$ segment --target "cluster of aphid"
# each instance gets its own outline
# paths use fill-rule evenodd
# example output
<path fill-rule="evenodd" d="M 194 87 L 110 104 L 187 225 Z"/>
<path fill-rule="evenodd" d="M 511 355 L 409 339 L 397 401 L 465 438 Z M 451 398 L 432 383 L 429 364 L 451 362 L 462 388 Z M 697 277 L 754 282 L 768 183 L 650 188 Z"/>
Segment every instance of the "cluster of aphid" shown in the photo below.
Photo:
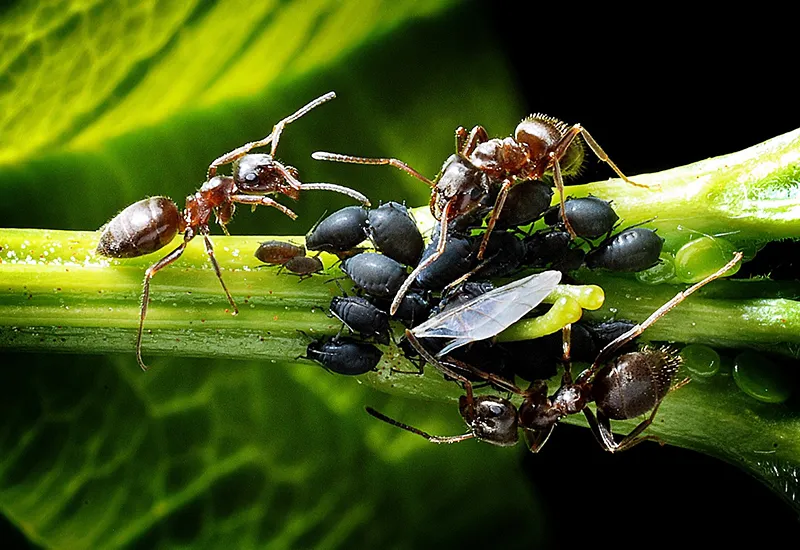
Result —
<path fill-rule="evenodd" d="M 257 259 L 307 278 L 323 269 L 318 256 L 308 256 L 306 250 L 337 254 L 343 271 L 358 288 L 358 295 L 334 297 L 329 310 L 357 337 L 333 336 L 313 341 L 305 354 L 338 374 L 362 374 L 376 368 L 383 354 L 376 345 L 394 341 L 391 319 L 406 325 L 399 345 L 409 359 L 431 365 L 464 388 L 459 409 L 471 431 L 455 438 L 433 436 L 367 409 L 373 416 L 438 443 L 476 438 L 498 445 L 514 445 L 520 427 L 532 451 L 540 449 L 558 421 L 566 415 L 583 412 L 602 447 L 613 452 L 653 437 L 642 435 L 665 395 L 680 384 L 672 384 L 680 359 L 667 348 L 626 351 L 638 335 L 693 291 L 727 271 L 741 256 L 713 275 L 677 295 L 640 325 L 622 322 L 566 325 L 555 340 L 547 338 L 514 345 L 495 344 L 494 337 L 524 316 L 541 313 L 541 305 L 566 273 L 581 266 L 633 272 L 650 268 L 658 263 L 663 241 L 651 230 L 635 226 L 615 233 L 618 218 L 610 203 L 595 197 L 565 200 L 562 174 L 577 171 L 585 152 L 578 136 L 623 179 L 630 183 L 581 125 L 570 126 L 545 115 L 533 115 L 519 124 L 513 137 L 489 139 L 483 127 L 456 130 L 457 149 L 432 181 L 397 159 L 356 157 L 315 152 L 314 159 L 396 166 L 432 187 L 431 211 L 437 223 L 428 247 L 405 206 L 392 202 L 371 210 L 357 205 L 337 211 L 317 224 L 307 235 L 304 247 L 278 241 L 263 242 L 256 252 Z M 136 349 L 140 366 L 142 332 L 152 275 L 178 258 L 194 235 L 203 234 L 207 252 L 235 314 L 236 307 L 222 280 L 208 235 L 211 213 L 224 228 L 232 216 L 235 203 L 273 206 L 293 218 L 295 214 L 266 195 L 280 193 L 297 200 L 302 189 L 326 189 L 346 194 L 369 206 L 367 198 L 345 187 L 326 183 L 308 184 L 298 181 L 297 171 L 273 158 L 283 127 L 334 96 L 330 92 L 278 123 L 266 138 L 242 146 L 214 161 L 200 190 L 188 198 L 182 214 L 171 200 L 158 196 L 133 204 L 112 220 L 102 234 L 97 253 L 115 257 L 139 256 L 160 249 L 183 231 L 184 242 L 146 271 Z M 615 442 L 608 420 L 633 418 L 650 411 L 650 416 L 620 442 Z M 475 381 L 523 397 L 519 409 L 506 397 L 473 394 Z M 545 380 L 551 377 L 559 360 L 565 365 L 560 387 L 549 397 Z M 533 270 L 541 271 L 495 289 L 490 280 Z M 573 380 L 570 367 L 573 357 L 592 364 Z M 559 196 L 558 206 L 550 207 L 553 191 L 542 178 L 551 174 Z M 233 162 L 233 176 L 216 176 L 216 167 Z M 521 229 L 544 217 L 546 228 L 535 233 Z M 253 147 L 272 145 L 271 154 L 250 154 Z M 525 390 L 515 384 L 516 375 L 531 382 Z M 366 239 L 372 242 L 375 253 L 358 248 Z M 597 416 L 586 405 L 594 400 Z"/>

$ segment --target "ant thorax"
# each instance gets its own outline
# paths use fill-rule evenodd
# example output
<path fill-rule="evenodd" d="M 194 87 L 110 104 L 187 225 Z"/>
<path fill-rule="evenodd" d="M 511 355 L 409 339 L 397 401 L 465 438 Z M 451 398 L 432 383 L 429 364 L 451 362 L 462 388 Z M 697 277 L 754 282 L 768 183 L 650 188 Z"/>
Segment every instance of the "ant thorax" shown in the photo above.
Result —
<path fill-rule="evenodd" d="M 589 392 L 585 386 L 576 384 L 569 384 L 561 386 L 551 398 L 553 408 L 559 411 L 560 414 L 565 415 L 575 414 L 581 412 L 585 407 L 588 401 L 587 396 Z"/>
<path fill-rule="evenodd" d="M 195 194 L 198 200 L 202 200 L 211 204 L 215 207 L 226 201 L 235 188 L 235 184 L 232 178 L 228 176 L 216 176 L 203 183 L 199 189 Z"/>
<path fill-rule="evenodd" d="M 522 179 L 533 178 L 539 178 L 534 174 L 539 168 L 536 162 L 532 162 L 525 144 L 519 143 L 509 136 L 503 139 L 494 139 L 478 144 L 470 156 L 471 162 L 479 169 L 495 179 L 503 179 L 507 177 L 518 177 Z"/>
<path fill-rule="evenodd" d="M 565 416 L 579 413 L 584 410 L 591 398 L 591 386 L 584 384 L 562 384 L 551 397 L 547 397 L 547 385 L 543 380 L 531 384 L 526 396 L 519 409 L 519 422 L 522 427 L 529 430 L 547 430 L 551 428 Z"/>
<path fill-rule="evenodd" d="M 450 210 L 453 216 L 466 214 L 477 208 L 490 193 L 490 186 L 487 174 L 474 165 L 467 159 L 458 155 L 451 155 L 444 164 L 436 185 L 433 199 L 434 215 L 437 219 L 441 219 L 442 213 L 446 204 L 453 200 Z"/>
<path fill-rule="evenodd" d="M 230 196 L 235 188 L 235 184 L 232 178 L 227 176 L 215 176 L 204 183 L 196 193 L 187 197 L 186 204 L 185 217 L 188 225 L 195 227 L 207 226 L 211 214 L 214 209 L 224 206 L 230 203 Z"/>

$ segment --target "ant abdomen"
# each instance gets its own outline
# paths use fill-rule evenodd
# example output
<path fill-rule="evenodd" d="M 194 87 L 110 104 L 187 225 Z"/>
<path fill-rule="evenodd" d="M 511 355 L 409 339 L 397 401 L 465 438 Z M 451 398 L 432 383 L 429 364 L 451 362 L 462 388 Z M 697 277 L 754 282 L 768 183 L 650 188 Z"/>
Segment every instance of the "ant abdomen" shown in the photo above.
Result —
<path fill-rule="evenodd" d="M 100 255 L 117 258 L 132 258 L 155 252 L 170 243 L 173 239 L 184 227 L 184 220 L 175 203 L 170 198 L 158 196 L 141 200 L 128 206 L 107 223 L 101 235 L 96 251 Z"/>
<path fill-rule="evenodd" d="M 614 359 L 609 366 L 601 371 L 593 381 L 592 393 L 599 411 L 612 420 L 621 420 L 635 418 L 653 409 L 668 393 L 674 376 L 681 364 L 681 357 L 669 348 L 652 348 L 646 347 L 637 351 L 624 354 Z"/>

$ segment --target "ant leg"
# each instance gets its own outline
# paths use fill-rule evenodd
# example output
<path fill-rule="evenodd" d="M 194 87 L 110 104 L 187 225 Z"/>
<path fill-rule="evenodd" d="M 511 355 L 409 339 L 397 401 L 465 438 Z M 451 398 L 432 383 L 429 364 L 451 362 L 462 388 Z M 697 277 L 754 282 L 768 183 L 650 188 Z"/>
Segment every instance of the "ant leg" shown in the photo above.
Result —
<path fill-rule="evenodd" d="M 661 402 L 660 400 L 651 412 L 650 416 L 639 424 L 627 435 L 618 443 L 615 441 L 609 420 L 599 409 L 596 418 L 589 408 L 584 408 L 585 415 L 596 438 L 604 450 L 612 453 L 629 449 L 638 444 L 644 441 L 655 441 L 664 446 L 663 440 L 653 435 L 639 436 L 645 429 L 650 426 L 656 414 Z"/>
<path fill-rule="evenodd" d="M 467 158 L 474 151 L 478 144 L 488 141 L 488 135 L 486 131 L 483 127 L 478 125 L 472 128 L 472 129 L 467 136 L 466 128 L 460 127 L 456 130 L 457 152 Z"/>
<path fill-rule="evenodd" d="M 420 273 L 436 261 L 444 252 L 446 246 L 447 228 L 447 220 L 453 200 L 446 202 L 441 219 L 441 226 L 439 240 L 436 251 L 430 256 L 419 264 L 406 279 L 403 283 L 392 301 L 390 308 L 390 315 L 394 316 L 399 308 L 403 298 Z"/>
<path fill-rule="evenodd" d="M 423 360 L 432 365 L 444 375 L 454 379 L 464 385 L 466 395 L 467 405 L 470 411 L 474 410 L 473 388 L 471 382 L 465 377 L 445 365 L 431 354 L 418 340 L 411 330 L 406 329 L 405 336 L 409 342 L 419 354 Z"/>
<path fill-rule="evenodd" d="M 561 217 L 566 229 L 570 235 L 571 239 L 575 240 L 577 236 L 567 217 L 565 209 L 564 185 L 559 161 L 555 154 L 551 152 L 551 161 L 553 166 L 554 180 L 559 196 Z"/>
<path fill-rule="evenodd" d="M 473 438 L 474 434 L 470 433 L 459 436 L 452 436 L 448 437 L 444 436 L 435 436 L 405 424 L 399 422 L 386 416 L 370 407 L 366 407 L 365 409 L 368 414 L 380 420 L 389 424 L 421 436 L 433 443 L 441 444 L 442 443 L 454 443 Z"/>
<path fill-rule="evenodd" d="M 218 263 L 215 257 L 213 249 L 213 245 L 208 235 L 204 234 L 203 236 L 205 244 L 206 251 L 227 298 L 232 308 L 232 315 L 238 315 L 238 308 L 235 303 L 226 286 L 221 275 L 221 271 Z"/>
<path fill-rule="evenodd" d="M 448 356 L 447 363 L 456 366 L 481 378 L 491 384 L 494 384 L 505 391 L 519 395 L 527 395 L 528 392 L 522 390 L 514 383 L 495 374 L 486 372 L 472 365 L 463 362 Z"/>
<path fill-rule="evenodd" d="M 284 127 L 290 123 L 300 118 L 316 107 L 336 97 L 334 92 L 330 92 L 319 97 L 307 104 L 291 115 L 281 120 L 273 127 L 273 131 L 263 139 L 247 143 L 219 157 L 213 161 L 209 167 L 207 174 L 207 180 L 212 178 L 216 175 L 216 171 L 219 166 L 231 163 L 241 158 L 255 148 L 265 146 L 273 142 L 271 154 L 274 158 L 275 148 Z"/>
<path fill-rule="evenodd" d="M 490 235 L 494 228 L 497 220 L 506 200 L 509 190 L 512 185 L 512 179 L 505 179 L 497 196 L 494 206 L 481 242 L 477 258 L 479 260 L 483 260 L 486 248 L 488 244 Z"/>
<path fill-rule="evenodd" d="M 571 385 L 573 381 L 571 369 L 571 323 L 566 325 L 562 329 L 562 361 L 564 365 L 564 372 L 562 376 L 562 386 Z"/>
<path fill-rule="evenodd" d="M 735 266 L 743 257 L 742 252 L 736 252 L 733 259 L 717 271 L 685 290 L 677 293 L 673 298 L 659 308 L 644 321 L 640 324 L 633 327 L 605 346 L 599 353 L 591 367 L 582 373 L 578 378 L 578 384 L 588 380 L 594 375 L 615 352 L 645 331 L 649 327 L 693 293 L 710 282 L 720 277 Z"/>
<path fill-rule="evenodd" d="M 322 160 L 347 163 L 373 165 L 389 165 L 402 170 L 433 188 L 435 186 L 434 182 L 430 180 L 400 160 L 392 158 L 374 158 L 360 157 L 319 151 L 312 154 L 312 158 L 316 160 Z"/>
<path fill-rule="evenodd" d="M 589 133 L 586 129 L 579 125 L 577 125 L 582 136 L 587 144 L 596 156 L 602 161 L 608 164 L 617 175 L 624 181 L 629 184 L 639 187 L 659 190 L 662 186 L 659 184 L 649 185 L 638 183 L 630 179 L 626 176 L 621 171 Z"/>
<path fill-rule="evenodd" d="M 189 241 L 193 236 L 184 236 L 184 242 L 164 257 L 159 260 L 145 271 L 143 283 L 142 300 L 140 308 L 140 317 L 136 343 L 136 350 L 137 362 L 144 372 L 149 369 L 142 360 L 141 349 L 143 334 L 143 324 L 147 313 L 149 300 L 150 286 L 150 281 L 157 272 L 171 264 L 181 256 L 185 249 Z"/>
<path fill-rule="evenodd" d="M 232 195 L 230 198 L 231 201 L 236 203 L 249 204 L 255 206 L 269 206 L 277 209 L 289 217 L 294 220 L 297 216 L 293 211 L 267 196 L 251 195 Z"/>
<path fill-rule="evenodd" d="M 556 149 L 556 155 L 558 159 L 561 159 L 570 145 L 577 135 L 582 135 L 586 143 L 599 160 L 608 164 L 617 175 L 617 176 L 627 183 L 638 187 L 654 189 L 660 189 L 660 184 L 648 185 L 635 182 L 627 177 L 608 156 L 588 131 L 579 124 L 575 124 L 563 137 Z"/>
<path fill-rule="evenodd" d="M 540 430 L 533 430 L 525 428 L 523 429 L 523 433 L 527 446 L 532 453 L 538 453 L 548 440 L 554 429 L 555 423 L 548 428 Z"/>
<path fill-rule="evenodd" d="M 460 153 L 464 148 L 465 145 L 468 138 L 468 132 L 463 126 L 459 126 L 455 131 L 456 147 L 456 151 Z"/>

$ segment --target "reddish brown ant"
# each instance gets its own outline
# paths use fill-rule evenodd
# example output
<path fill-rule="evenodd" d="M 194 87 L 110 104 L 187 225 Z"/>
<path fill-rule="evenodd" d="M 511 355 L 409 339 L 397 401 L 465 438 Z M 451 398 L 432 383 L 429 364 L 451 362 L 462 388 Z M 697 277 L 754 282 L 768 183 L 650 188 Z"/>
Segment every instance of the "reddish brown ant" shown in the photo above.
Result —
<path fill-rule="evenodd" d="M 383 421 L 426 438 L 433 443 L 453 443 L 473 438 L 501 446 L 512 446 L 518 442 L 518 428 L 522 429 L 530 450 L 537 453 L 546 442 L 558 422 L 567 415 L 583 412 L 594 435 L 604 450 L 611 452 L 626 450 L 645 440 L 661 441 L 654 435 L 640 435 L 652 422 L 666 394 L 686 384 L 688 379 L 672 385 L 672 380 L 682 361 L 671 348 L 646 348 L 619 355 L 619 351 L 692 293 L 725 273 L 741 260 L 742 254 L 737 252 L 729 263 L 715 273 L 676 295 L 642 322 L 619 336 L 601 350 L 590 367 L 584 371 L 573 381 L 569 364 L 570 344 L 570 324 L 564 330 L 564 352 L 565 368 L 560 387 L 552 396 L 547 397 L 547 384 L 541 380 L 533 381 L 527 390 L 522 390 L 510 381 L 479 370 L 451 357 L 439 361 L 418 341 L 411 331 L 406 331 L 406 337 L 423 358 L 445 375 L 458 381 L 464 386 L 466 395 L 459 399 L 459 410 L 470 430 L 467 434 L 448 437 L 434 436 L 385 416 L 371 408 L 367 408 L 368 413 Z M 523 401 L 518 410 L 510 400 L 496 396 L 474 396 L 471 382 L 457 371 L 473 373 L 508 391 L 522 396 Z M 614 439 L 609 420 L 632 419 L 649 412 L 649 416 L 618 442 Z M 596 404 L 597 416 L 587 406 L 593 400 Z"/>
<path fill-rule="evenodd" d="M 294 113 L 275 124 L 271 133 L 263 139 L 245 144 L 214 160 L 209 167 L 206 180 L 195 194 L 187 197 L 184 211 L 180 212 L 176 204 L 168 197 L 154 197 L 134 203 L 115 216 L 104 228 L 96 252 L 100 255 L 117 258 L 138 257 L 158 250 L 170 243 L 177 234 L 184 232 L 183 243 L 147 269 L 144 278 L 136 349 L 137 361 L 143 370 L 148 370 L 141 357 L 143 323 L 147 313 L 151 279 L 159 271 L 175 261 L 182 255 L 188 243 L 197 235 L 202 235 L 207 253 L 235 316 L 238 309 L 222 278 L 209 235 L 209 222 L 212 212 L 227 235 L 226 225 L 233 216 L 236 203 L 271 206 L 293 219 L 297 217 L 294 212 L 268 196 L 277 193 L 298 200 L 301 190 L 327 190 L 343 193 L 369 206 L 367 198 L 361 194 L 345 187 L 326 183 L 303 183 L 298 180 L 296 169 L 275 159 L 276 149 L 284 127 L 335 96 L 332 91 L 312 101 Z M 217 176 L 217 167 L 233 163 L 232 176 Z M 270 154 L 248 154 L 252 149 L 272 144 Z"/>
<path fill-rule="evenodd" d="M 315 159 L 359 164 L 390 165 L 400 169 L 429 185 L 432 189 L 430 205 L 433 216 L 442 222 L 437 252 L 418 265 L 406 280 L 393 301 L 390 312 L 394 315 L 403 296 L 419 274 L 443 254 L 447 240 L 448 223 L 456 218 L 477 213 L 493 201 L 493 207 L 478 253 L 478 260 L 483 259 L 490 235 L 504 206 L 509 190 L 516 182 L 540 179 L 551 172 L 559 195 L 561 212 L 565 227 L 574 239 L 575 234 L 564 212 L 565 205 L 562 162 L 567 173 L 578 169 L 583 159 L 583 147 L 577 136 L 582 135 L 585 142 L 597 157 L 608 164 L 620 178 L 628 183 L 642 187 L 649 187 L 633 182 L 623 174 L 589 133 L 579 124 L 569 125 L 555 118 L 541 114 L 534 114 L 523 120 L 517 127 L 513 137 L 489 139 L 483 126 L 475 126 L 469 134 L 462 126 L 456 130 L 456 154 L 449 157 L 435 180 L 430 180 L 400 160 L 392 158 L 367 158 L 323 152 L 316 152 L 311 156 Z"/>

